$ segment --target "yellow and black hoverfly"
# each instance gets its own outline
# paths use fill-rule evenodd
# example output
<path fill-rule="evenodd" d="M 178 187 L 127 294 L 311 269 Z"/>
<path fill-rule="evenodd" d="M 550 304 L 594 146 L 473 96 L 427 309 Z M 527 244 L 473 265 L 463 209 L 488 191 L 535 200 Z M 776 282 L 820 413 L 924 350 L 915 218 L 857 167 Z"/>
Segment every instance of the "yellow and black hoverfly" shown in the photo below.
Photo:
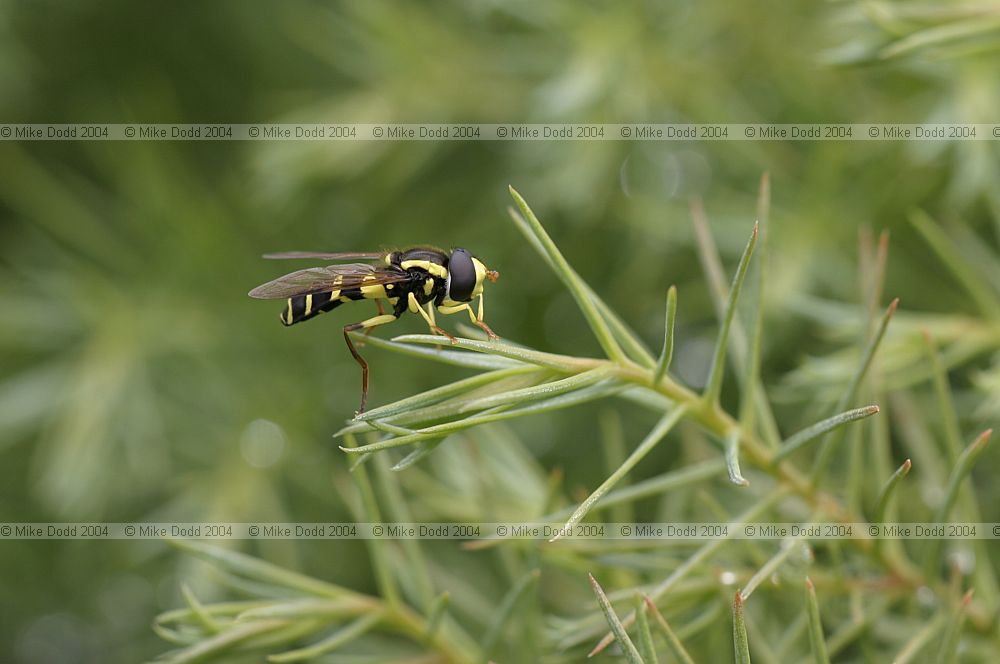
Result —
<path fill-rule="evenodd" d="M 499 338 L 484 321 L 483 292 L 485 280 L 495 282 L 499 275 L 465 249 L 455 248 L 448 252 L 432 247 L 417 247 L 404 250 L 373 253 L 362 252 L 344 253 L 290 252 L 264 255 L 271 259 L 311 259 L 337 261 L 357 259 L 381 259 L 378 263 L 348 263 L 308 268 L 287 274 L 251 290 L 248 296 L 259 299 L 286 299 L 287 303 L 280 315 L 281 322 L 287 326 L 308 320 L 345 302 L 366 299 L 375 300 L 379 315 L 343 327 L 344 338 L 352 355 L 362 368 L 362 392 L 359 413 L 364 412 L 368 393 L 368 366 L 351 341 L 349 332 L 364 329 L 367 335 L 373 328 L 395 321 L 407 310 L 420 314 L 428 324 L 432 333 L 456 339 L 435 324 L 435 310 L 448 315 L 466 310 L 473 323 L 485 331 L 491 340 Z M 386 313 L 382 304 L 383 299 L 392 307 L 391 313 Z M 478 297 L 478 308 L 474 311 L 470 303 Z"/>

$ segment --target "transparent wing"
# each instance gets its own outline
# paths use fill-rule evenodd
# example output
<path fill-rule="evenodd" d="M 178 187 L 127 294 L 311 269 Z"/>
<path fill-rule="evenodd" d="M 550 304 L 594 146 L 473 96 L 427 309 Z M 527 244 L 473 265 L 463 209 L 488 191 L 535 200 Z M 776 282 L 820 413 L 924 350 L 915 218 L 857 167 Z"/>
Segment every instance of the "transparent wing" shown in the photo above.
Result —
<path fill-rule="evenodd" d="M 288 252 L 269 253 L 262 256 L 266 259 L 307 259 L 330 260 L 363 259 L 370 259 L 381 258 L 388 252 L 337 252 L 333 253 L 319 252 L 292 251 Z"/>
<path fill-rule="evenodd" d="M 309 268 L 290 273 L 257 287 L 248 293 L 250 297 L 258 299 L 280 299 L 353 287 L 404 282 L 411 278 L 406 272 L 394 267 L 372 265 L 361 263 L 346 264 Z"/>

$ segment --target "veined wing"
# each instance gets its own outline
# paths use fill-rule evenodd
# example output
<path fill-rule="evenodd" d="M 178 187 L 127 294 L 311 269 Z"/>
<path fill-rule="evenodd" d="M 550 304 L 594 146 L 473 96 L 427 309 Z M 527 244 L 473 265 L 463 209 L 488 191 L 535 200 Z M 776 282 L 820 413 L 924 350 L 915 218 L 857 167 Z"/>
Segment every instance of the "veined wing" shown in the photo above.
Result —
<path fill-rule="evenodd" d="M 362 263 L 345 264 L 308 268 L 290 273 L 257 287 L 249 292 L 249 296 L 258 299 L 283 299 L 296 296 L 363 286 L 405 282 L 411 278 L 407 272 L 391 266 L 378 266 Z"/>
<path fill-rule="evenodd" d="M 264 254 L 262 258 L 269 259 L 307 259 L 330 260 L 367 259 L 371 259 L 382 258 L 387 252 L 336 252 L 332 253 L 322 252 L 290 251 Z"/>

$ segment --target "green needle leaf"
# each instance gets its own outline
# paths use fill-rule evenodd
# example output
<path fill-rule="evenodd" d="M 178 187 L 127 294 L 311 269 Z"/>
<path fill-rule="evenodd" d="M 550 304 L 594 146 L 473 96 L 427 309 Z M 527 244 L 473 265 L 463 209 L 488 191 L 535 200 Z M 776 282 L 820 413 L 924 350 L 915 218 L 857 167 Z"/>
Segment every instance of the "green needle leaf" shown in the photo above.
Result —
<path fill-rule="evenodd" d="M 649 624 L 647 613 L 644 606 L 643 599 L 643 595 L 636 593 L 636 606 L 634 611 L 637 617 L 637 627 L 639 638 L 639 649 L 642 661 L 646 664 L 658 664 Z"/>
<path fill-rule="evenodd" d="M 745 479 L 742 475 L 739 463 L 739 450 L 741 431 L 737 428 L 733 428 L 726 437 L 725 448 L 725 456 L 728 474 L 730 481 L 734 484 L 740 486 L 749 486 L 749 481 Z"/>
<path fill-rule="evenodd" d="M 435 599 L 432 605 L 428 616 L 425 634 L 428 639 L 432 638 L 437 630 L 446 611 L 450 601 L 450 592 L 444 591 Z"/>
<path fill-rule="evenodd" d="M 290 619 L 297 619 L 305 617 L 316 617 L 329 618 L 352 617 L 370 610 L 373 605 L 373 601 L 365 601 L 358 597 L 347 596 L 334 600 L 326 599 L 298 598 L 281 601 L 272 601 L 263 606 L 252 606 L 236 615 L 236 622 L 248 622 L 258 620 L 266 620 L 275 618 Z"/>
<path fill-rule="evenodd" d="M 672 285 L 668 290 L 666 311 L 665 332 L 663 347 L 655 368 L 652 380 L 653 384 L 659 383 L 671 363 L 674 346 L 674 332 L 677 302 L 677 287 Z"/>
<path fill-rule="evenodd" d="M 961 454 L 951 473 L 944 498 L 935 516 L 935 522 L 942 523 L 947 520 L 958 494 L 960 487 L 971 471 L 975 463 L 986 447 L 992 433 L 992 429 L 988 429 L 979 435 Z M 928 544 L 924 570 L 927 578 L 933 578 L 938 574 L 943 540 L 937 539 L 931 539 Z"/>
<path fill-rule="evenodd" d="M 517 405 L 552 397 L 574 391 L 584 387 L 592 385 L 606 378 L 610 372 L 610 367 L 600 367 L 572 376 L 530 387 L 513 390 L 476 399 L 468 402 L 460 408 L 460 412 L 483 410 L 499 406 Z"/>
<path fill-rule="evenodd" d="M 357 341 L 363 340 L 367 346 L 391 350 L 407 355 L 429 359 L 456 366 L 479 369 L 503 369 L 522 366 L 525 364 L 497 353 L 492 355 L 486 354 L 461 352 L 446 349 L 458 346 L 439 336 L 425 335 L 411 335 L 415 336 L 427 336 L 436 341 L 431 343 L 439 348 L 428 348 L 400 342 L 398 339 L 388 340 L 372 335 L 365 337 L 363 333 L 351 332 L 352 337 Z"/>
<path fill-rule="evenodd" d="M 644 594 L 643 597 L 648 611 L 653 614 L 665 637 L 668 647 L 676 659 L 682 664 L 695 664 L 693 660 L 674 631 L 658 609 L 655 604 L 649 596 Z"/>
<path fill-rule="evenodd" d="M 610 327 L 613 333 L 623 346 L 625 351 L 640 365 L 649 368 L 655 366 L 655 361 L 648 349 L 629 326 L 624 323 L 621 319 L 579 275 L 570 265 L 569 269 L 573 278 L 581 283 L 590 298 L 601 315 Z M 549 256 L 540 240 L 536 237 L 527 221 L 516 211 L 511 208 L 507 208 L 510 214 L 532 246 L 554 272 L 559 272 L 558 266 Z"/>
<path fill-rule="evenodd" d="M 927 654 L 927 646 L 943 627 L 946 621 L 946 616 L 940 611 L 934 618 L 912 636 L 906 644 L 892 660 L 893 664 L 909 664 L 915 661 L 922 661 L 921 656 Z"/>
<path fill-rule="evenodd" d="M 853 401 L 887 329 L 889 323 L 898 306 L 899 299 L 895 298 L 889 305 L 884 313 L 876 332 L 863 353 L 861 361 L 846 392 L 842 396 L 835 410 L 840 411 Z M 831 438 L 825 438 L 814 464 L 812 478 L 815 482 L 826 467 L 832 455 L 835 441 Z"/>
<path fill-rule="evenodd" d="M 959 640 L 967 609 L 972 600 L 973 590 L 969 589 L 965 594 L 947 624 L 935 662 L 943 664 L 951 664 L 957 660 Z"/>
<path fill-rule="evenodd" d="M 967 477 L 975 463 L 984 450 L 992 434 L 992 429 L 987 429 L 978 436 L 961 454 L 950 476 L 945 498 L 936 514 L 936 521 L 941 522 L 946 520 L 955 501 L 961 483 Z"/>
<path fill-rule="evenodd" d="M 219 622 L 215 620 L 200 602 L 191 590 L 186 583 L 181 583 L 181 592 L 186 604 L 187 604 L 196 620 L 208 633 L 215 633 L 219 632 L 221 628 Z"/>
<path fill-rule="evenodd" d="M 434 404 L 454 396 L 464 394 L 472 390 L 507 377 L 539 371 L 534 367 L 528 366 L 521 366 L 486 372 L 417 394 L 380 407 L 374 408 L 355 416 L 354 421 L 380 420 L 419 408 Z"/>
<path fill-rule="evenodd" d="M 612 605 L 600 585 L 592 574 L 588 574 L 590 582 L 608 622 L 624 653 L 629 664 L 643 664 L 642 658 L 627 633 L 622 623 L 615 612 Z"/>
<path fill-rule="evenodd" d="M 521 577 L 505 595 L 494 613 L 494 617 L 482 640 L 482 651 L 487 657 L 492 652 L 504 628 L 510 619 L 519 600 L 523 596 L 536 584 L 540 576 L 540 570 L 534 569 Z"/>
<path fill-rule="evenodd" d="M 433 452 L 443 442 L 444 438 L 421 442 L 416 444 L 415 449 L 398 462 L 391 467 L 391 471 L 398 472 L 405 470 Z"/>
<path fill-rule="evenodd" d="M 810 578 L 806 577 L 805 581 L 806 601 L 809 620 L 809 628 L 810 643 L 815 664 L 829 664 L 830 660 L 828 654 L 820 616 L 819 608 L 814 586 Z"/>
<path fill-rule="evenodd" d="M 354 448 L 345 446 L 339 448 L 345 452 L 355 454 L 363 454 L 381 450 L 410 445 L 414 443 L 437 438 L 478 425 L 564 408 L 611 395 L 623 390 L 624 386 L 608 382 L 602 382 L 570 393 L 534 402 L 516 409 L 508 409 L 502 406 L 487 410 L 466 418 L 420 429 L 417 433 L 381 441 Z"/>
<path fill-rule="evenodd" d="M 185 664 L 202 661 L 214 655 L 222 653 L 240 644 L 256 638 L 270 634 L 289 627 L 289 623 L 284 620 L 270 620 L 268 621 L 257 621 L 245 624 L 231 626 L 224 631 L 207 639 L 203 640 L 180 651 L 175 652 L 165 661 L 171 664 Z"/>
<path fill-rule="evenodd" d="M 910 459 L 906 459 L 902 465 L 892 474 L 883 487 L 880 492 L 874 517 L 873 523 L 884 523 L 886 516 L 890 499 L 892 498 L 899 483 L 909 473 L 912 464 Z"/>
<path fill-rule="evenodd" d="M 392 607 L 398 606 L 401 600 L 396 577 L 393 572 L 389 557 L 388 542 L 379 538 L 366 541 L 379 591 L 386 604 Z M 381 513 L 374 490 L 365 466 L 361 465 L 357 467 L 351 475 L 360 495 L 363 514 L 368 522 L 377 523 L 382 521 Z M 349 434 L 344 438 L 350 447 L 356 447 L 356 442 L 354 436 Z"/>
<path fill-rule="evenodd" d="M 726 352 L 728 347 L 729 335 L 736 312 L 737 302 L 758 237 L 758 224 L 755 222 L 751 236 L 744 250 L 730 288 L 722 325 L 717 339 L 708 381 L 704 393 L 704 397 L 707 403 L 714 405 L 718 404 L 724 370 Z"/>
<path fill-rule="evenodd" d="M 685 558 L 683 562 L 664 580 L 655 586 L 648 594 L 653 598 L 658 598 L 673 588 L 690 573 L 717 551 L 722 545 L 736 534 L 739 529 L 749 522 L 757 519 L 764 513 L 769 510 L 786 495 L 786 489 L 779 487 L 760 498 L 746 510 L 728 523 L 725 535 L 707 542 Z M 591 652 L 591 656 L 601 651 L 616 639 L 614 633 L 608 633 L 598 643 Z M 630 625 L 635 619 L 634 612 L 623 618 L 623 624 Z"/>
<path fill-rule="evenodd" d="M 880 412 L 878 405 L 867 406 L 844 412 L 821 421 L 796 433 L 785 440 L 772 458 L 772 464 L 776 464 L 804 446 L 831 430 L 853 421 L 871 416 Z"/>
<path fill-rule="evenodd" d="M 957 280 L 971 296 L 983 316 L 994 321 L 1000 320 L 1000 302 L 988 286 L 988 281 L 974 271 L 959 249 L 945 231 L 941 228 L 923 210 L 913 210 L 909 215 L 910 222 L 920 233 Z"/>
<path fill-rule="evenodd" d="M 632 468 L 658 444 L 682 418 L 687 410 L 687 406 L 679 406 L 663 417 L 625 461 L 593 492 L 585 499 L 569 518 L 561 530 L 570 529 L 584 517 L 604 495 L 614 487 Z M 549 541 L 555 541 L 559 538 L 558 534 Z"/>
<path fill-rule="evenodd" d="M 511 360 L 566 371 L 580 371 L 598 366 L 601 361 L 542 352 L 497 341 L 486 341 L 458 338 L 453 342 L 447 342 L 450 348 L 456 348 L 469 351 L 476 351 L 476 353 L 458 353 L 454 351 L 435 351 L 435 353 L 445 353 L 450 352 L 458 356 L 476 357 L 480 356 Z M 406 346 L 410 344 L 433 345 L 438 346 L 442 344 L 442 337 L 428 334 L 411 334 L 394 337 L 389 343 L 393 342 Z M 489 368 L 504 368 L 512 365 L 506 364 L 502 367 L 489 366 Z"/>
<path fill-rule="evenodd" d="M 601 316 L 589 295 L 588 290 L 582 279 L 574 272 L 523 198 L 513 187 L 509 187 L 510 193 L 523 216 L 511 215 L 520 230 L 527 236 L 534 238 L 544 251 L 543 255 L 555 269 L 556 274 L 571 293 L 593 332 L 608 358 L 619 363 L 625 360 L 623 352 L 612 334 L 604 317 Z"/>
<path fill-rule="evenodd" d="M 743 600 L 747 600 L 762 582 L 769 577 L 798 549 L 801 542 L 802 536 L 797 536 L 785 539 L 781 542 L 780 549 L 766 562 L 761 567 L 747 582 L 740 594 Z"/>
<path fill-rule="evenodd" d="M 361 636 L 372 629 L 383 617 L 382 612 L 375 612 L 363 616 L 324 639 L 310 646 L 273 655 L 267 657 L 267 661 L 277 663 L 296 662 L 310 660 L 330 652 Z"/>
<path fill-rule="evenodd" d="M 743 598 L 739 590 L 735 594 L 732 607 L 733 621 L 733 638 L 736 664 L 751 664 L 747 633 L 746 623 L 745 625 Z"/>
<path fill-rule="evenodd" d="M 241 577 L 276 586 L 294 590 L 315 596 L 337 598 L 353 592 L 350 590 L 300 574 L 244 554 L 197 541 L 181 539 L 167 539 L 167 543 L 216 565 L 229 572 Z"/>

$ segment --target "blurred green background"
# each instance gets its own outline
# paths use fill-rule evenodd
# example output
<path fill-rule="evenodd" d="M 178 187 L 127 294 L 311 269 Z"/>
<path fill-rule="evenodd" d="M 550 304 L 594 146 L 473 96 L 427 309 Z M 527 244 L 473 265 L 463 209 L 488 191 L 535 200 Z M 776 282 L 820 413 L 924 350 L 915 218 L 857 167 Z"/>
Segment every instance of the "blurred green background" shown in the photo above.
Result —
<path fill-rule="evenodd" d="M 969 230 L 965 245 L 995 253 L 998 223 L 997 143 L 814 142 L 49 142 L 0 144 L 0 521 L 326 521 L 352 518 L 330 478 L 347 466 L 331 435 L 356 408 L 359 376 L 340 336 L 340 326 L 371 314 L 367 306 L 347 307 L 307 325 L 284 330 L 276 318 L 281 304 L 252 301 L 244 293 L 287 267 L 260 260 L 262 252 L 293 249 L 368 250 L 419 243 L 469 247 L 502 275 L 488 296 L 487 319 L 500 336 L 536 347 L 575 355 L 599 352 L 568 295 L 506 218 L 508 183 L 520 189 L 575 267 L 653 347 L 661 336 L 664 290 L 677 283 L 681 299 L 676 372 L 695 387 L 704 381 L 716 322 L 693 242 L 688 201 L 701 196 L 726 265 L 734 263 L 751 227 L 759 176 L 769 170 L 774 191 L 765 383 L 773 386 L 807 358 L 840 346 L 808 310 L 811 297 L 855 303 L 858 228 L 891 229 L 892 246 L 886 293 L 901 296 L 903 309 L 977 318 L 976 303 L 952 280 L 906 218 L 914 206 Z M 886 58 L 884 48 L 951 18 L 905 13 L 905 6 L 764 2 L 745 7 L 707 3 L 320 2 L 175 4 L 0 2 L 0 114 L 5 122 L 991 122 L 1000 118 L 994 33 L 914 45 Z M 139 662 L 167 649 L 149 628 L 153 615 L 178 604 L 181 580 L 197 587 L 199 569 L 159 542 L 15 541 L 0 544 L 0 642 L 5 662 Z M 585 408 L 515 425 L 540 469 L 562 468 L 569 488 L 599 483 L 604 463 L 585 451 L 597 417 Z M 362 543 L 270 542 L 245 550 L 365 592 L 374 589 Z M 462 371 L 369 348 L 373 406 L 464 376 Z M 964 416 L 983 419 L 981 387 L 993 370 L 982 352 L 955 379 Z M 650 423 L 645 415 L 622 425 L 630 447 Z M 423 330 L 417 317 L 406 317 L 379 336 Z M 809 421 L 786 399 L 788 426 Z M 660 449 L 650 467 L 670 465 L 671 452 Z"/>

